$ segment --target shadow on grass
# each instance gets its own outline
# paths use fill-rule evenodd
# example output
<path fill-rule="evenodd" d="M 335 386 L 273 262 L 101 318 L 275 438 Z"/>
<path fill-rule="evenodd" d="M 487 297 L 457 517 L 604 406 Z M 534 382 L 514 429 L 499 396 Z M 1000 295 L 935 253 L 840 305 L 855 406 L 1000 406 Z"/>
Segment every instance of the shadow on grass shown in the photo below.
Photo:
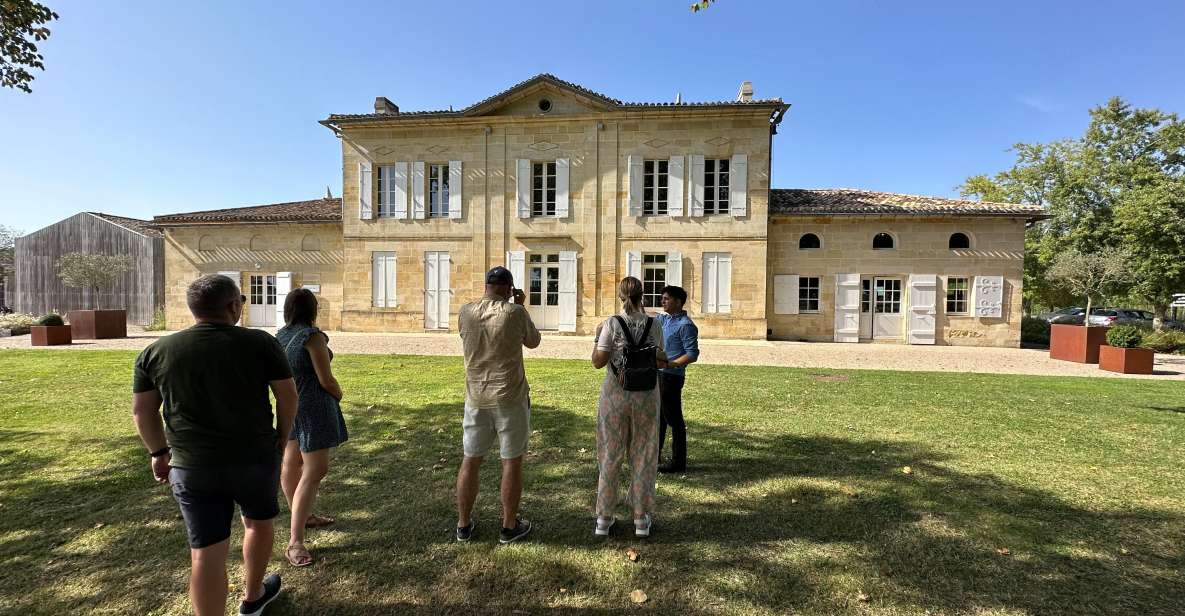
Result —
<path fill-rule="evenodd" d="M 309 536 L 317 564 L 305 570 L 283 568 L 288 596 L 271 614 L 501 614 L 541 612 L 607 614 L 630 606 L 625 593 L 644 587 L 653 599 L 642 608 L 659 613 L 844 613 L 876 607 L 907 613 L 1001 611 L 1041 614 L 1175 614 L 1185 602 L 1181 573 L 1185 565 L 1185 517 L 1142 509 L 1096 510 L 989 475 L 954 471 L 957 461 L 935 448 L 915 443 L 723 429 L 690 422 L 692 475 L 660 479 L 657 532 L 642 544 L 620 529 L 608 541 L 592 537 L 592 507 L 596 478 L 593 414 L 536 405 L 523 508 L 538 528 L 523 544 L 496 546 L 498 466 L 493 458 L 483 467 L 478 536 L 469 546 L 452 543 L 453 485 L 459 460 L 461 401 L 421 406 L 382 404 L 351 408 L 348 419 L 353 439 L 336 454 L 317 509 L 337 517 L 338 524 Z M 25 596 L 2 599 L 27 613 L 77 612 L 118 607 L 127 612 L 157 611 L 183 594 L 188 562 L 182 527 L 167 491 L 152 484 L 135 438 L 78 444 L 84 448 L 109 447 L 113 454 L 105 466 L 62 479 L 51 472 L 59 460 L 39 451 L 44 434 L 0 430 L 0 457 L 4 462 L 0 560 L 10 584 Z M 620 554 L 632 544 L 645 552 L 640 563 L 627 563 Z M 70 575 L 78 583 L 57 589 L 44 581 Z M 867 606 L 851 595 L 859 587 L 870 597 Z M 282 546 L 288 533 L 278 528 L 277 545 Z"/>

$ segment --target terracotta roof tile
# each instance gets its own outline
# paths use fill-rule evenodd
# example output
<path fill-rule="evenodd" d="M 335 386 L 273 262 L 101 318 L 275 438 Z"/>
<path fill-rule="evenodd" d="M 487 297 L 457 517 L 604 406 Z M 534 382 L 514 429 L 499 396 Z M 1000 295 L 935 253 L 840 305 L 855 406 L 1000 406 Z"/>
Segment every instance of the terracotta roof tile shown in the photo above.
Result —
<path fill-rule="evenodd" d="M 359 122 L 407 117 L 465 117 L 484 107 L 517 91 L 541 83 L 548 83 L 571 90 L 600 102 L 608 109 L 619 110 L 731 107 L 756 106 L 784 106 L 783 101 L 779 98 L 744 101 L 672 102 L 624 102 L 568 81 L 562 80 L 550 74 L 544 73 L 513 85 L 505 90 L 458 111 L 448 110 L 436 110 L 387 113 L 343 114 L 332 114 L 321 123 Z"/>
<path fill-rule="evenodd" d="M 338 198 L 324 198 L 313 200 L 193 212 L 155 216 L 152 222 L 162 226 L 178 224 L 231 223 L 252 222 L 340 222 L 342 218 L 342 200 Z"/>
<path fill-rule="evenodd" d="M 775 216 L 824 215 L 928 215 L 951 216 L 1001 216 L 1037 219 L 1049 217 L 1042 206 L 1000 203 L 851 189 L 770 189 L 770 214 Z"/>
<path fill-rule="evenodd" d="M 163 234 L 157 225 L 152 222 L 138 219 L 125 217 L 98 212 L 87 212 L 92 215 L 98 217 L 142 235 L 150 237 L 163 237 Z"/>

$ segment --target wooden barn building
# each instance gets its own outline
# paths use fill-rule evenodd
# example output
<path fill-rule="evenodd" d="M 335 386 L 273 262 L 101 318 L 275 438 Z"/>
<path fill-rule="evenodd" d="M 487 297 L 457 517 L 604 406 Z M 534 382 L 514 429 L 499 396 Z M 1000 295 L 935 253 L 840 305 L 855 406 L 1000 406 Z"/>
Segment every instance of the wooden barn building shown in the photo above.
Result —
<path fill-rule="evenodd" d="M 157 226 L 147 221 L 101 213 L 83 212 L 16 239 L 14 256 L 15 274 L 9 294 L 9 305 L 18 311 L 38 315 L 53 311 L 63 314 L 69 310 L 88 309 L 123 309 L 127 311 L 128 323 L 143 324 L 151 323 L 155 311 L 163 305 L 164 273 L 164 236 Z M 131 259 L 131 267 L 110 288 L 101 290 L 96 296 L 90 291 L 65 286 L 58 277 L 57 262 L 63 255 L 76 252 L 89 254 L 126 255 Z"/>

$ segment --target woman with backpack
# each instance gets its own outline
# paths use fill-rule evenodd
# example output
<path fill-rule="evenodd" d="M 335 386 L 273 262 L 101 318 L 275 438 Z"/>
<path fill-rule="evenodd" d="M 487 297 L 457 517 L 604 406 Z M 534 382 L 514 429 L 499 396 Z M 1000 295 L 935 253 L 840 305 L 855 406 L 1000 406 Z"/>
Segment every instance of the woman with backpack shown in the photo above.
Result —
<path fill-rule="evenodd" d="M 636 537 L 648 537 L 651 529 L 658 458 L 659 391 L 657 387 L 658 369 L 666 366 L 661 326 L 643 310 L 643 283 L 635 277 L 626 277 L 618 284 L 618 296 L 622 303 L 621 312 L 598 326 L 596 346 L 591 357 L 593 366 L 598 369 L 608 366 L 598 402 L 597 437 L 599 475 L 597 495 L 595 535 L 607 536 L 615 522 L 615 512 L 618 502 L 618 476 L 628 456 L 631 476 L 628 500 L 632 506 Z"/>

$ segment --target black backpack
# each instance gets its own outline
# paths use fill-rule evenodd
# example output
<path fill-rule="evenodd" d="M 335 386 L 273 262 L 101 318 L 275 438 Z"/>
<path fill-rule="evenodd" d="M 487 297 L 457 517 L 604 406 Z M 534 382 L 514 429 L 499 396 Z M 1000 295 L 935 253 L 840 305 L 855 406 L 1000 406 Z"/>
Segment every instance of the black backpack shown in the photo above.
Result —
<path fill-rule="evenodd" d="M 618 315 L 614 315 L 626 339 L 626 346 L 619 361 L 610 366 L 623 389 L 627 391 L 648 391 L 656 388 L 658 375 L 657 360 L 657 348 L 650 342 L 649 333 L 654 320 L 649 316 L 641 335 L 641 343 L 635 341 L 625 320 Z"/>

